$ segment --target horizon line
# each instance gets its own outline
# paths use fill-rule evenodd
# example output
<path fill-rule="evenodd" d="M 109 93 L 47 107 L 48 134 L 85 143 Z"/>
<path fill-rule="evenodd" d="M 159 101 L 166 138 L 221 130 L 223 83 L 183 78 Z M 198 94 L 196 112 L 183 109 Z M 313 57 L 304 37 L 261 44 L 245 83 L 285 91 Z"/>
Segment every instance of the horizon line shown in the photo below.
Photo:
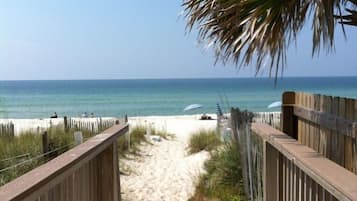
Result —
<path fill-rule="evenodd" d="M 1 79 L 0 81 L 93 81 L 98 80 L 96 81 L 117 80 L 179 80 L 206 79 L 268 79 L 275 79 L 275 77 L 271 76 L 256 76 L 252 77 L 244 76 L 242 77 L 181 77 L 161 78 L 83 78 L 63 79 L 4 79 L 6 80 Z M 357 77 L 357 75 L 339 75 L 333 76 L 327 75 L 329 76 L 278 76 L 277 78 L 278 80 L 286 78 L 340 78 Z"/>

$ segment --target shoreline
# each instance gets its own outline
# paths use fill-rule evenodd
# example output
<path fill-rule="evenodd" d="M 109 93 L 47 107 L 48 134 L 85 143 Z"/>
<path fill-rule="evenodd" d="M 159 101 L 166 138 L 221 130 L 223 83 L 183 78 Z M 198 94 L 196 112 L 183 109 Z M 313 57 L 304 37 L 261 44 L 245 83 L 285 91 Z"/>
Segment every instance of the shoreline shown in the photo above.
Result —
<path fill-rule="evenodd" d="M 175 124 L 185 123 L 185 121 L 195 120 L 198 122 L 196 126 L 204 125 L 204 122 L 212 122 L 209 124 L 213 124 L 217 125 L 217 115 L 211 113 L 205 114 L 213 118 L 210 120 L 199 120 L 203 113 L 199 113 L 195 114 L 175 115 L 160 115 L 140 116 L 136 116 L 128 117 L 129 124 L 134 125 L 153 126 L 157 129 L 168 128 L 174 131 L 179 131 L 179 125 L 177 129 Z M 0 125 L 9 125 L 11 122 L 14 126 L 14 130 L 15 136 L 27 131 L 41 132 L 47 129 L 51 126 L 55 126 L 59 125 L 64 124 L 64 117 L 59 117 L 57 118 L 0 118 Z M 68 117 L 68 119 L 84 123 L 91 124 L 93 123 L 96 124 L 101 121 L 111 121 L 120 120 L 121 124 L 124 117 Z M 258 112 L 258 114 L 278 114 L 281 112 Z M 227 112 L 226 116 L 230 116 Z M 151 125 L 148 124 L 151 123 Z"/>

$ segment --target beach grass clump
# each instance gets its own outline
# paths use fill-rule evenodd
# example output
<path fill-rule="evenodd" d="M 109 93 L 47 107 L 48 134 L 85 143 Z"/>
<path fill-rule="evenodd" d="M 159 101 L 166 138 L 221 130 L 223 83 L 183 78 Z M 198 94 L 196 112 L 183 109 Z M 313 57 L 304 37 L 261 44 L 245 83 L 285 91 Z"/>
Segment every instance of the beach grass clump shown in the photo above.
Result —
<path fill-rule="evenodd" d="M 139 125 L 132 128 L 127 135 L 119 137 L 117 140 L 118 146 L 118 151 L 121 156 L 124 156 L 129 153 L 136 153 L 138 150 L 138 145 L 139 145 L 144 142 L 148 142 L 145 136 L 146 132 L 146 127 L 144 126 Z M 130 143 L 130 151 L 129 148 L 129 141 Z M 130 142 L 129 139 L 129 135 L 130 137 Z"/>
<path fill-rule="evenodd" d="M 44 148 L 42 144 L 42 135 L 37 132 L 29 131 L 21 133 L 17 136 L 0 136 L 0 186 L 20 176 L 46 162 L 65 152 L 75 146 L 74 139 L 74 131 L 82 131 L 83 139 L 85 140 L 97 134 L 85 128 L 80 129 L 71 129 L 65 130 L 63 125 L 56 125 L 58 126 L 53 126 L 47 130 L 47 139 L 48 145 L 46 154 L 44 152 Z M 108 128 L 104 127 L 97 133 L 99 133 Z"/>
<path fill-rule="evenodd" d="M 222 143 L 219 137 L 215 131 L 216 130 L 210 129 L 212 130 L 203 129 L 201 129 L 195 133 L 192 134 L 189 140 L 188 152 L 191 154 L 193 154 L 204 150 L 207 151 L 211 151 L 215 149 L 222 144 Z"/>
<path fill-rule="evenodd" d="M 146 136 L 145 138 L 146 131 L 146 127 L 144 126 L 140 126 L 140 125 L 135 127 L 131 130 L 130 135 L 130 139 L 131 145 L 135 146 L 136 145 L 143 143 L 141 142 L 146 142 Z"/>
<path fill-rule="evenodd" d="M 223 145 L 220 149 L 215 151 L 216 152 L 211 152 L 211 158 L 205 162 L 204 167 L 205 173 L 199 176 L 198 184 L 196 188 L 195 194 L 188 200 L 191 201 L 214 200 L 221 201 L 237 201 L 244 200 L 242 177 L 239 155 L 236 142 L 232 141 Z"/>
<path fill-rule="evenodd" d="M 0 137 L 0 186 L 27 172 L 32 169 L 40 165 L 45 161 L 41 160 L 30 160 L 33 158 L 42 153 L 41 140 L 41 136 L 32 134 L 31 132 L 26 132 L 19 136 L 14 137 L 10 138 L 6 137 Z"/>

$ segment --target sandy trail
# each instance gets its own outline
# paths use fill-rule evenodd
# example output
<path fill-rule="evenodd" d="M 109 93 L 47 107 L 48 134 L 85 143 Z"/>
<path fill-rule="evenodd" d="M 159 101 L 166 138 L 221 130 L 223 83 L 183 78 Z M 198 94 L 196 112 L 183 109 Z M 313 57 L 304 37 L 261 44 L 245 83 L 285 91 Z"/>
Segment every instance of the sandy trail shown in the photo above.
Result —
<path fill-rule="evenodd" d="M 142 157 L 135 158 L 135 160 L 124 160 L 120 162 L 130 167 L 134 172 L 127 176 L 121 175 L 121 183 L 122 197 L 124 201 L 184 201 L 191 197 L 194 191 L 197 177 L 202 170 L 204 161 L 208 158 L 208 152 L 202 152 L 192 155 L 188 155 L 186 150 L 187 146 L 187 141 L 191 133 L 201 128 L 215 128 L 217 121 L 201 121 L 195 116 L 181 116 L 179 117 L 145 117 L 129 119 L 131 126 L 138 124 L 142 124 L 146 119 L 146 123 L 154 123 L 153 126 L 166 129 L 168 132 L 176 134 L 176 140 L 163 140 L 160 142 L 154 142 L 153 146 L 149 145 L 141 147 L 141 153 Z"/>

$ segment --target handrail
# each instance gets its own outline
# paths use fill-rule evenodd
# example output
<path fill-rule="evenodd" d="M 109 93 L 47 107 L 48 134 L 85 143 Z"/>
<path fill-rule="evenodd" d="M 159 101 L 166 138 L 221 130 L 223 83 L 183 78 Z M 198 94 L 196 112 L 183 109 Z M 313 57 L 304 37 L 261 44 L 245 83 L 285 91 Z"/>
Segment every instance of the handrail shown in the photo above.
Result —
<path fill-rule="evenodd" d="M 308 147 L 299 143 L 294 139 L 284 133 L 265 124 L 261 124 L 253 123 L 251 126 L 252 131 L 263 139 L 265 142 L 270 144 L 294 164 L 330 193 L 340 200 L 357 200 L 357 175 L 356 175 L 324 157 L 324 156 L 320 154 Z"/>
<path fill-rule="evenodd" d="M 124 125 L 116 125 L 95 136 L 45 164 L 44 164 L 22 176 L 1 187 L 0 188 L 0 197 L 2 201 L 9 200 L 22 200 L 26 198 L 26 200 L 35 200 L 45 192 L 52 188 L 69 176 L 87 162 L 96 157 L 113 144 L 118 137 L 123 135 L 127 132 L 129 128 L 128 124 Z"/>

